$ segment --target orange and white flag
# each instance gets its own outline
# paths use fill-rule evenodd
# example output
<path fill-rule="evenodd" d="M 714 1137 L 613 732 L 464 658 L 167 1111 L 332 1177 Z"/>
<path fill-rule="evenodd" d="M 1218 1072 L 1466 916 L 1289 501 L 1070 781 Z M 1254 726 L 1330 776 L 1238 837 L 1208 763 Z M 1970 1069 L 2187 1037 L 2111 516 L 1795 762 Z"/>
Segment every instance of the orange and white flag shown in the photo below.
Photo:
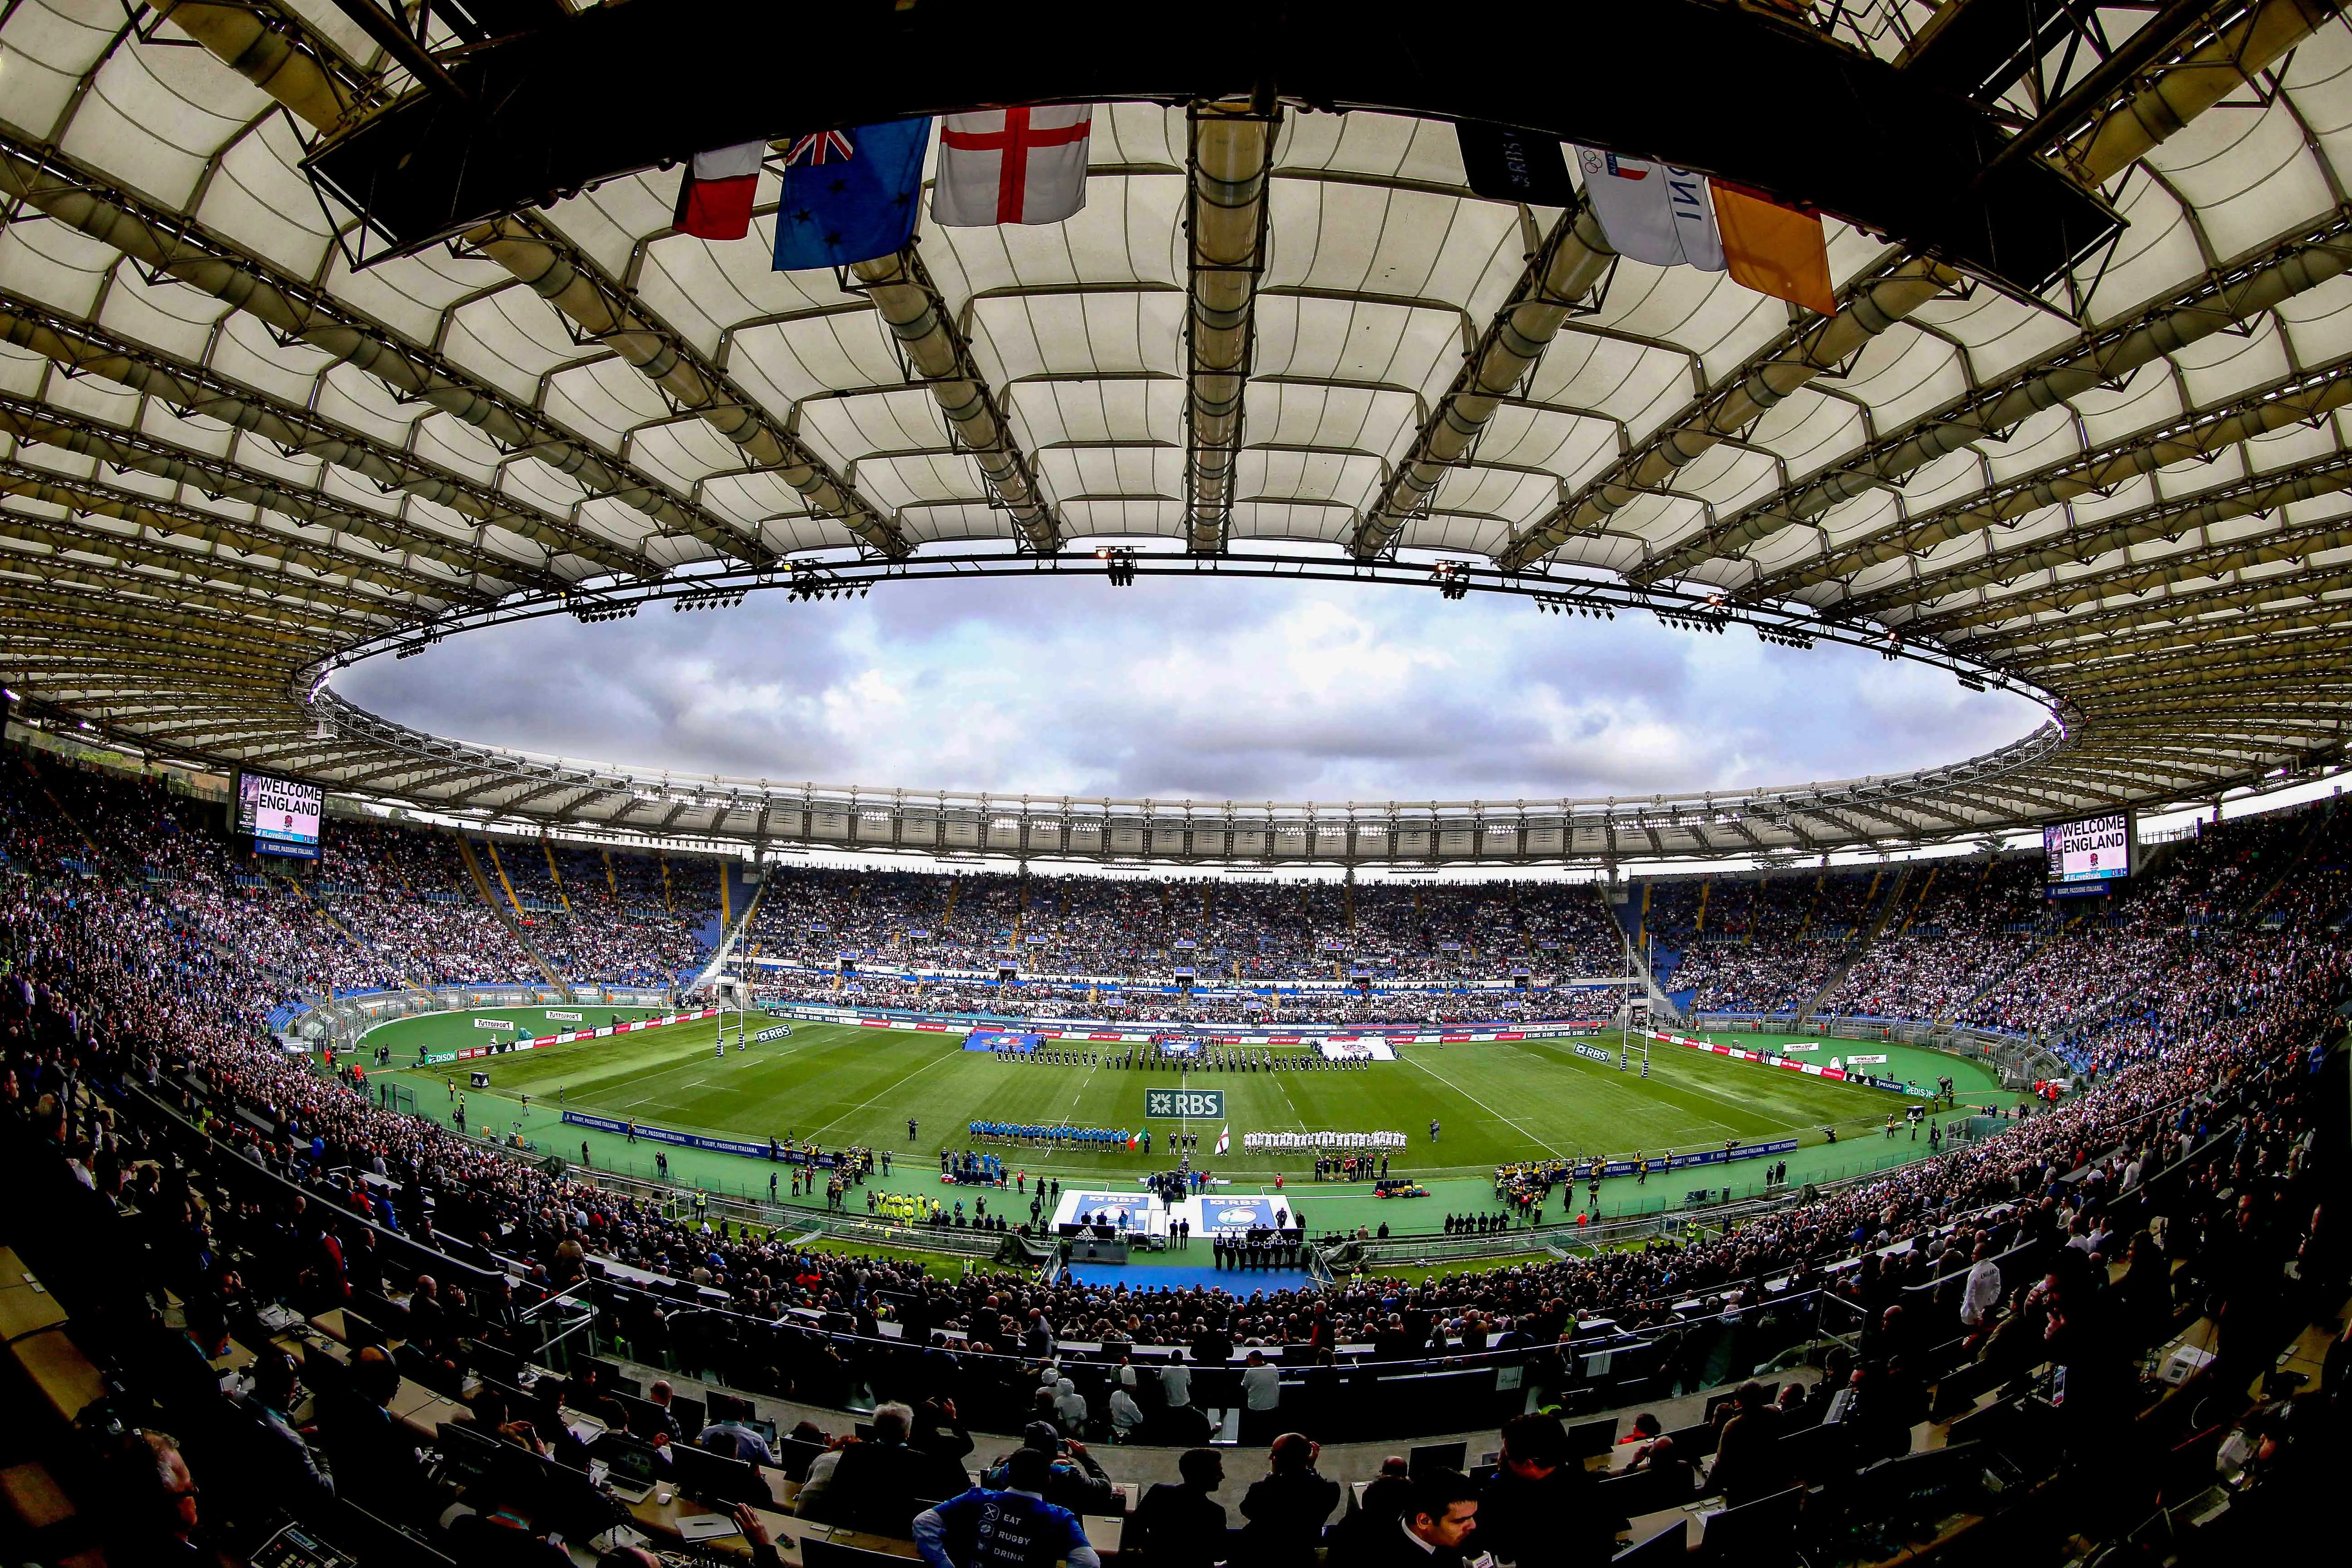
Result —
<path fill-rule="evenodd" d="M 1710 181 L 1716 219 L 1730 276 L 1746 287 L 1824 314 L 1834 314 L 1837 308 L 1829 271 L 1823 227 L 1817 215 L 1780 205 L 1744 188 L 1720 181 Z"/>
<path fill-rule="evenodd" d="M 1703 271 L 1726 271 L 1746 288 L 1830 315 L 1836 310 L 1821 219 L 1813 214 L 1780 204 L 1754 191 L 1668 164 L 1580 147 L 1577 158 L 1587 200 L 1611 247 L 1632 259 L 1657 266 L 1685 265 Z"/>

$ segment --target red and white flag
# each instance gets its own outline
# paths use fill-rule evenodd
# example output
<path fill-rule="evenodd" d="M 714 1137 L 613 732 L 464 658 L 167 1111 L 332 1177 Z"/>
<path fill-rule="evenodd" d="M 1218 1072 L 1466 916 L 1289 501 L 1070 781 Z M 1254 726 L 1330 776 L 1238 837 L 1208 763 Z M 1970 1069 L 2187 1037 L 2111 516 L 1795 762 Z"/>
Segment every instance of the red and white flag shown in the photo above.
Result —
<path fill-rule="evenodd" d="M 1063 222 L 1084 207 L 1092 107 L 1061 105 L 1002 109 L 945 116 L 935 177 L 932 218 L 942 226 L 984 226 L 1003 224 L 1041 225 Z"/>
<path fill-rule="evenodd" d="M 1222 1130 L 1214 1148 L 1214 1153 L 1219 1156 L 1226 1155 L 1230 1147 L 1230 1125 Z"/>
<path fill-rule="evenodd" d="M 760 170 L 769 144 L 763 140 L 698 153 L 688 163 L 681 182 L 673 225 L 681 233 L 709 240 L 737 240 L 748 235 Z"/>

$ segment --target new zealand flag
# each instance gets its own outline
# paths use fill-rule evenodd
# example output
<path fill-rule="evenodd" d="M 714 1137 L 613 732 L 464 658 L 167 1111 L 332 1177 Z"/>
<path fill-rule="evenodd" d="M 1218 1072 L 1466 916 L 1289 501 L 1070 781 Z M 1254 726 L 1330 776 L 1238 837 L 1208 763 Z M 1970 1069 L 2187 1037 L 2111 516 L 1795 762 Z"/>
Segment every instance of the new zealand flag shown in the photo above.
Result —
<path fill-rule="evenodd" d="M 927 117 L 802 136 L 788 148 L 776 223 L 775 269 L 782 270 L 835 268 L 896 253 L 912 237 L 931 121 Z"/>

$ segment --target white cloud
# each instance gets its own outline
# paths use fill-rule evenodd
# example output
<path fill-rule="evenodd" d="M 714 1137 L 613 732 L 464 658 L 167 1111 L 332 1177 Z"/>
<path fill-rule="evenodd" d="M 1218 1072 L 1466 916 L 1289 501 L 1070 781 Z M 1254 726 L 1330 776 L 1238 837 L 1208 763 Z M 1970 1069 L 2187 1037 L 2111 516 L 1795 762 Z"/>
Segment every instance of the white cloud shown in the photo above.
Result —
<path fill-rule="evenodd" d="M 555 617 L 454 638 L 409 661 L 375 660 L 337 679 L 352 700 L 446 734 L 602 761 L 785 780 L 1120 796 L 1406 799 L 1633 795 L 1892 772 L 1956 759 L 2011 741 L 2038 723 L 2038 710 L 2019 697 L 1969 692 L 1927 668 L 1827 646 L 1806 651 L 1764 647 L 1743 630 L 1697 637 L 1623 614 L 1612 623 L 1549 616 L 1479 599 L 1454 604 L 1421 589 L 1166 581 L 1148 577 L 1129 590 L 1087 582 L 892 584 L 873 598 L 800 604 L 758 594 L 739 609 L 583 626 Z"/>

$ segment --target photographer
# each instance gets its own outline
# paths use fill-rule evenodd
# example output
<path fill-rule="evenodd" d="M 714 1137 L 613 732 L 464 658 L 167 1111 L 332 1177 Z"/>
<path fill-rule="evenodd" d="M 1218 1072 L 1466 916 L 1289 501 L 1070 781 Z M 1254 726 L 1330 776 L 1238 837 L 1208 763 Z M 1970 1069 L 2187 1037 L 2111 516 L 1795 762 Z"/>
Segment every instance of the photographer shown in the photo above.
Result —
<path fill-rule="evenodd" d="M 997 1491 L 1010 1487 L 1013 1463 L 1024 1452 L 1033 1451 L 1044 1455 L 1050 1468 L 1041 1493 L 1045 1501 L 1079 1515 L 1119 1515 L 1124 1510 L 1108 1475 L 1079 1440 L 1062 1437 L 1050 1423 L 1037 1421 L 1024 1427 L 1023 1448 L 1000 1459 L 982 1478 L 982 1486 Z"/>

